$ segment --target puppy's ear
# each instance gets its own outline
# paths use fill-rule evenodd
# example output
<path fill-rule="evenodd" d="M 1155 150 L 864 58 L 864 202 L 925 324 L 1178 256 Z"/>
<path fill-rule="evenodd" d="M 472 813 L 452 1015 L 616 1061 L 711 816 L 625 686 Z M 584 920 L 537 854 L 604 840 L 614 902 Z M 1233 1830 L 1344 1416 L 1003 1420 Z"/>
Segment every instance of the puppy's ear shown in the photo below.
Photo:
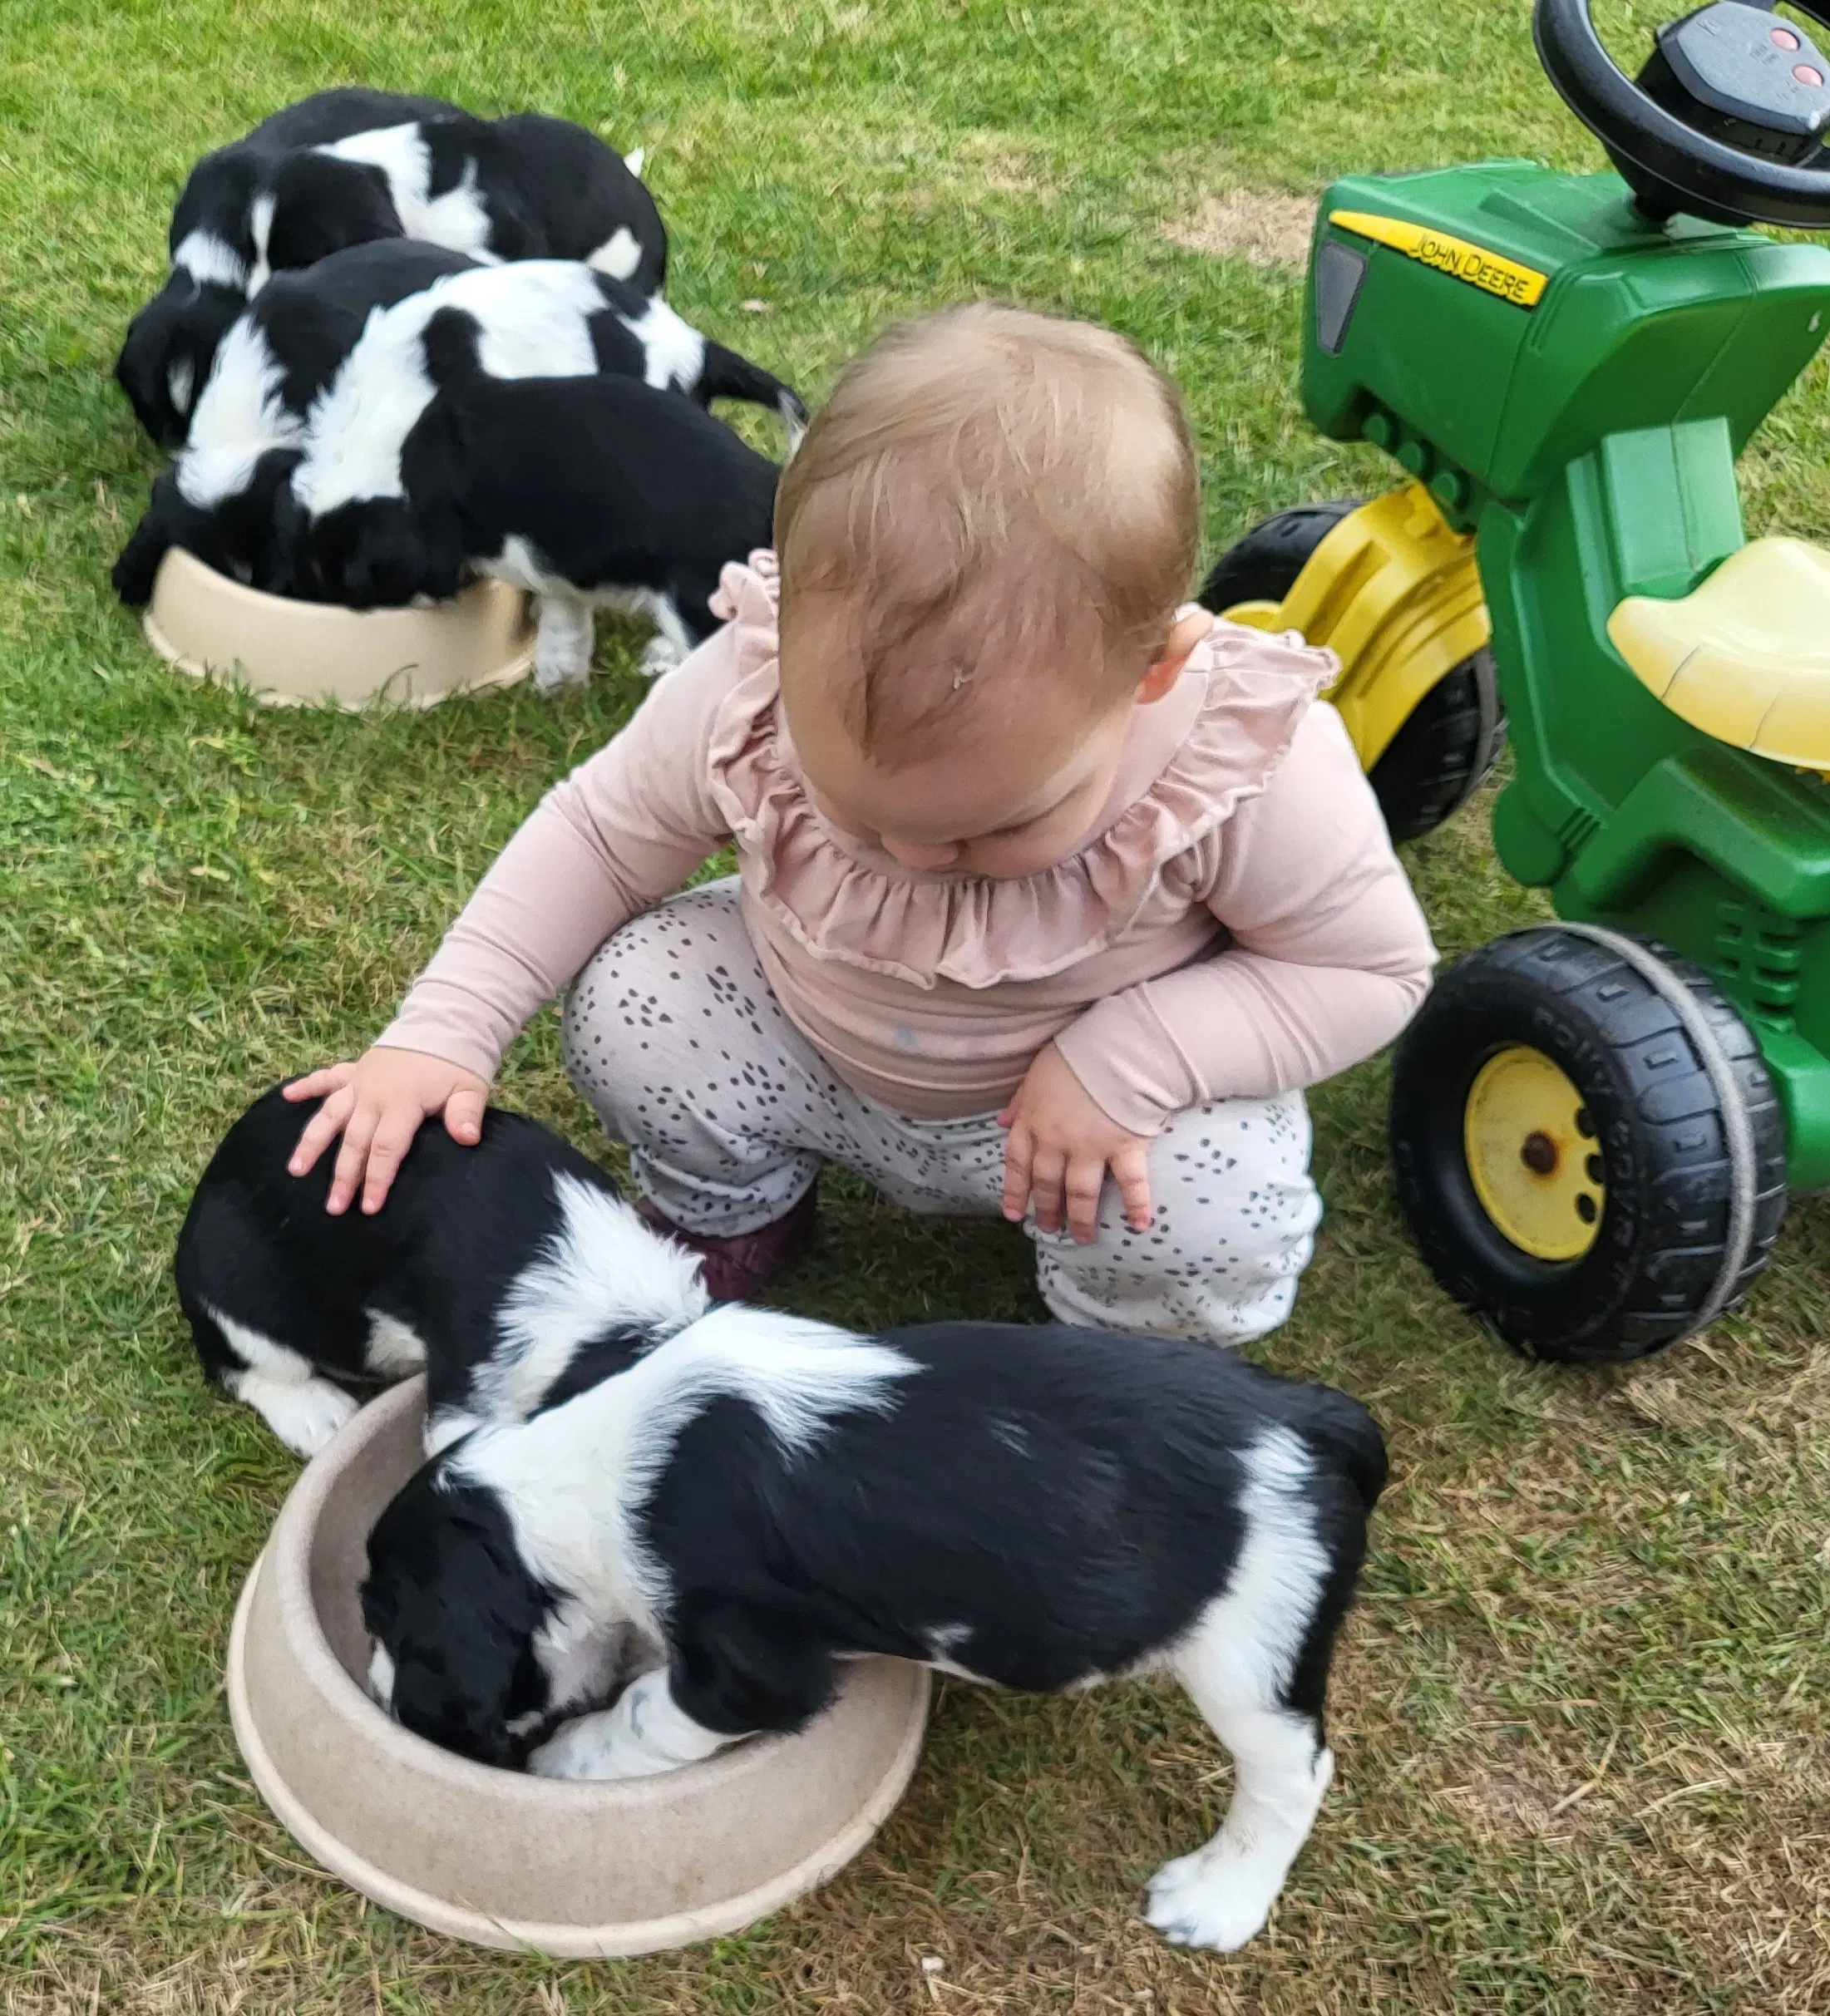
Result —
<path fill-rule="evenodd" d="M 312 549 L 313 518 L 291 487 L 289 479 L 275 486 L 269 506 L 271 529 L 264 578 L 258 575 L 255 584 L 269 593 L 303 599 L 321 599 L 322 592 Z"/>
<path fill-rule="evenodd" d="M 521 1563 L 506 1513 L 494 1493 L 474 1486 L 443 1485 L 444 1460 L 437 1458 L 416 1474 L 383 1512 L 369 1541 L 370 1574 L 362 1595 L 365 1619 L 394 1663 L 392 1712 L 402 1725 L 437 1744 L 481 1762 L 508 1768 L 521 1762 L 528 1739 L 512 1734 L 509 1725 L 546 1709 L 547 1685 L 533 1648 L 534 1634 L 551 1609 L 551 1598 Z"/>
<path fill-rule="evenodd" d="M 223 285 L 198 285 L 185 273 L 175 273 L 158 295 L 131 320 L 115 367 L 115 375 L 144 429 L 160 446 L 174 451 L 185 443 L 192 415 L 224 333 L 246 306 L 239 290 Z"/>
<path fill-rule="evenodd" d="M 455 514 L 443 509 L 420 513 L 409 503 L 389 501 L 363 505 L 363 521 L 341 575 L 340 599 L 354 609 L 405 606 L 417 594 L 445 600 L 457 593 L 462 580 L 462 545 Z"/>
<path fill-rule="evenodd" d="M 359 609 L 407 604 L 418 589 L 417 549 L 402 507 L 390 502 L 370 504 L 362 507 L 362 524 L 333 590 L 346 605 Z"/>
<path fill-rule="evenodd" d="M 286 594 L 292 591 L 280 584 L 286 571 L 279 554 L 283 520 L 297 504 L 290 488 L 290 477 L 303 457 L 297 448 L 266 451 L 257 461 L 246 489 L 235 504 L 233 532 L 234 557 L 249 584 L 269 593 Z"/>
<path fill-rule="evenodd" d="M 405 234 L 383 172 L 373 165 L 349 161 L 303 147 L 287 155 L 279 163 L 269 187 L 274 205 L 268 238 L 268 264 L 274 272 L 309 266 L 333 252 L 377 239 L 400 238 Z"/>
<path fill-rule="evenodd" d="M 159 293 L 131 319 L 113 373 L 143 429 L 159 446 L 170 450 L 182 444 L 189 414 L 181 416 L 175 410 L 169 381 L 176 360 L 176 338 L 180 318 L 179 290 L 190 285 L 185 276 L 175 274 Z"/>
<path fill-rule="evenodd" d="M 200 515 L 179 494 L 175 476 L 167 470 L 155 480 L 149 505 L 115 564 L 111 578 L 119 599 L 129 608 L 143 608 L 150 602 L 160 565 L 172 545 L 190 543 L 185 535 L 195 530 L 191 522 Z"/>

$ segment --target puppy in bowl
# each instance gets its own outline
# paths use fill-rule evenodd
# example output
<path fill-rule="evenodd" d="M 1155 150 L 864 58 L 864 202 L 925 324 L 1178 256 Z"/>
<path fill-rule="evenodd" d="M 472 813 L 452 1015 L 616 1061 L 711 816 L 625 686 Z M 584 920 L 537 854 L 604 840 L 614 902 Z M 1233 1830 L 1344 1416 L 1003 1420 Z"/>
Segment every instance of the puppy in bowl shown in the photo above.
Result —
<path fill-rule="evenodd" d="M 780 468 L 693 402 L 627 376 L 509 377 L 493 372 L 476 320 L 452 308 L 427 321 L 416 348 L 436 392 L 396 437 L 343 420 L 336 387 L 314 413 L 304 455 L 278 501 L 280 592 L 364 608 L 451 595 L 476 576 L 501 579 L 536 597 L 535 679 L 543 692 L 585 683 L 589 676 L 595 611 L 602 607 L 645 616 L 658 631 L 641 661 L 644 673 L 663 673 L 718 626 L 709 606 L 723 566 L 768 542 Z M 390 412 L 404 419 L 412 402 L 404 398 Z"/>
<path fill-rule="evenodd" d="M 191 551 L 216 570 L 250 585 L 269 574 L 276 497 L 299 458 L 308 412 L 356 348 L 371 313 L 422 292 L 434 282 L 475 266 L 467 256 L 432 245 L 398 239 L 365 244 L 333 255 L 303 271 L 279 275 L 252 304 L 242 302 L 216 347 L 190 417 L 188 437 L 155 483 L 150 503 L 115 564 L 112 584 L 124 604 L 138 608 L 150 601 L 160 562 L 174 545 Z"/>
<path fill-rule="evenodd" d="M 428 325 L 444 313 L 463 316 L 475 343 L 463 352 L 464 369 L 500 377 L 623 373 L 706 404 L 716 397 L 748 399 L 777 412 L 794 439 L 806 417 L 799 397 L 777 377 L 696 331 L 664 304 L 578 262 L 537 261 L 484 269 L 461 254 L 398 239 L 336 253 L 301 272 L 279 274 L 246 310 L 223 343 L 193 420 L 191 433 L 116 564 L 114 584 L 130 607 L 146 602 L 165 550 L 181 545 L 214 568 L 268 592 L 371 608 L 441 594 L 437 582 L 416 579 L 403 590 L 378 569 L 351 569 L 336 579 L 279 536 L 299 521 L 289 486 L 320 507 L 397 494 L 401 449 L 439 390 L 425 348 Z"/>
<path fill-rule="evenodd" d="M 801 1729 L 831 1700 L 841 1661 L 886 1654 L 988 1683 L 1053 1693 L 1158 1671 L 1178 1679 L 1234 1759 L 1234 1797 L 1214 1838 L 1157 1872 L 1147 1916 L 1172 1941 L 1231 1949 L 1260 1928 L 1313 1822 L 1334 1770 L 1323 1723 L 1328 1671 L 1386 1472 L 1383 1439 L 1367 1411 L 1333 1389 L 1281 1378 L 1209 1345 L 1046 1326 L 944 1323 L 867 1334 L 707 1298 L 695 1266 L 534 1124 L 495 1114 L 472 1150 L 423 1129 L 379 1215 L 325 1215 L 328 1176 L 286 1173 L 303 1112 L 269 1094 L 234 1128 L 204 1177 L 180 1247 L 179 1279 L 205 1363 L 303 1388 L 332 1367 L 384 1373 L 424 1359 L 436 1395 L 427 1439 L 436 1452 L 384 1510 L 371 1536 L 363 1616 L 376 1643 L 371 1688 L 403 1726 L 474 1759 L 566 1779 L 644 1777 L 700 1761 L 755 1733 Z M 606 1706 L 633 1644 L 647 1668 Z"/>

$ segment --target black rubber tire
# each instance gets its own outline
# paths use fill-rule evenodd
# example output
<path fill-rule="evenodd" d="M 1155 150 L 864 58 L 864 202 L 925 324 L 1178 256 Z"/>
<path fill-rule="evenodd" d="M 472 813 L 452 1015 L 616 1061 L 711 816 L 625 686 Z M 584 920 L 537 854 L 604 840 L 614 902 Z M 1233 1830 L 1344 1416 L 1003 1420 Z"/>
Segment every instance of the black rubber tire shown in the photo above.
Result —
<path fill-rule="evenodd" d="M 1491 655 L 1484 649 L 1458 664 L 1420 701 L 1371 769 L 1370 779 L 1393 842 L 1419 838 L 1441 825 L 1464 804 L 1491 773 L 1506 742 L 1507 723 Z M 1220 557 L 1204 583 L 1198 600 L 1217 614 L 1247 600 L 1282 601 L 1321 542 L 1359 503 L 1347 500 L 1292 508 L 1260 522 Z"/>
<path fill-rule="evenodd" d="M 1491 653 L 1484 648 L 1454 666 L 1417 705 L 1372 768 L 1370 779 L 1393 841 L 1412 840 L 1435 830 L 1462 807 L 1491 774 L 1506 743 L 1507 725 Z"/>
<path fill-rule="evenodd" d="M 1739 1300 L 1767 1260 L 1787 1202 L 1784 1118 L 1751 1029 L 1701 969 L 1643 940 L 1630 941 L 1658 962 L 1650 979 L 1618 947 L 1553 924 L 1500 938 L 1461 959 L 1443 976 L 1397 1047 L 1391 1095 L 1390 1137 L 1400 1204 L 1424 1258 L 1448 1292 L 1487 1319 L 1505 1341 L 1536 1358 L 1593 1365 L 1640 1359 L 1684 1338 Z M 1529 1255 L 1506 1238 L 1482 1209 L 1468 1173 L 1463 1133 L 1466 1100 L 1477 1071 L 1494 1053 L 1515 1043 L 1536 1047 L 1568 1074 L 1593 1121 L 1606 1191 L 1596 1243 L 1581 1259 L 1554 1264 Z M 1713 1043 L 1717 1072 L 1734 1087 L 1745 1130 L 1727 1115 L 1705 1049 Z M 1708 1038 L 1701 1043 L 1671 995 L 1694 1002 Z"/>

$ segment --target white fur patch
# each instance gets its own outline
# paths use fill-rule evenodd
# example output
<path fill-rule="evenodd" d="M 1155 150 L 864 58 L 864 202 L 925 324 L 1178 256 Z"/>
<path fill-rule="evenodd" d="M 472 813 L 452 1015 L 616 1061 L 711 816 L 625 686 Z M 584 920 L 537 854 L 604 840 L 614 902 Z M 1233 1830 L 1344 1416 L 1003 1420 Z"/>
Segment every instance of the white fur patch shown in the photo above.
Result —
<path fill-rule="evenodd" d="M 195 366 L 190 357 L 177 359 L 169 368 L 167 377 L 167 390 L 174 412 L 182 415 L 188 414 L 195 387 Z"/>
<path fill-rule="evenodd" d="M 365 1352 L 366 1369 L 382 1378 L 402 1378 L 425 1368 L 427 1356 L 425 1342 L 408 1325 L 386 1312 L 369 1310 L 370 1333 Z"/>
<path fill-rule="evenodd" d="M 185 272 L 196 284 L 245 288 L 249 270 L 244 260 L 227 242 L 207 229 L 195 229 L 188 234 L 172 254 L 172 267 Z"/>
<path fill-rule="evenodd" d="M 422 1444 L 424 1454 L 429 1460 L 481 1425 L 482 1417 L 463 1408 L 443 1407 L 431 1412 L 422 1430 Z"/>
<path fill-rule="evenodd" d="M 723 1304 L 655 1347 L 628 1368 L 558 1407 L 517 1425 L 488 1423 L 451 1457 L 451 1478 L 499 1492 L 514 1521 L 517 1547 L 531 1575 L 574 1595 L 599 1620 L 623 1619 L 655 1639 L 668 1600 L 663 1573 L 636 1540 L 634 1510 L 647 1501 L 682 1429 L 713 1399 L 732 1396 L 754 1407 L 781 1447 L 792 1455 L 811 1452 L 835 1417 L 858 1410 L 887 1411 L 898 1383 L 921 1368 L 900 1352 L 838 1328 L 777 1312 Z M 666 1244 L 635 1220 L 657 1246 Z"/>
<path fill-rule="evenodd" d="M 384 1646 L 377 1642 L 373 1647 L 367 1672 L 367 1690 L 371 1697 L 384 1711 L 392 1712 L 395 1677 L 394 1662 Z"/>
<path fill-rule="evenodd" d="M 612 1328 L 629 1328 L 663 1336 L 677 1333 L 703 1316 L 710 1304 L 696 1255 L 655 1234 L 627 1203 L 567 1173 L 553 1179 L 563 1223 L 537 1259 L 523 1269 L 504 1298 L 497 1319 L 501 1343 L 472 1377 L 472 1392 L 476 1407 L 493 1421 L 523 1420 L 538 1408 L 581 1346 Z"/>
<path fill-rule="evenodd" d="M 193 414 L 187 443 L 174 460 L 178 490 L 192 505 L 208 510 L 246 488 L 259 456 L 273 448 L 295 445 L 303 435 L 302 420 L 287 408 L 279 395 L 284 373 L 256 323 L 245 315 L 231 325 L 221 343 Z"/>
<path fill-rule="evenodd" d="M 644 382 L 657 388 L 688 390 L 698 383 L 704 362 L 705 338 L 658 298 L 651 302 L 643 315 L 633 321 L 620 318 L 644 348 Z"/>
<path fill-rule="evenodd" d="M 362 336 L 308 417 L 306 456 L 293 476 L 293 493 L 316 515 L 348 502 L 402 495 L 400 461 L 405 440 L 436 393 L 427 371 L 422 341 L 426 325 L 441 308 L 454 308 L 474 317 L 480 325 L 479 359 L 484 372 L 498 377 L 592 376 L 598 367 L 589 321 L 606 305 L 588 269 L 575 262 L 530 261 L 443 276 L 423 291 L 369 316 Z"/>
<path fill-rule="evenodd" d="M 573 594 L 541 594 L 537 602 L 535 664 L 536 688 L 544 693 L 570 687 L 582 687 L 589 683 L 594 647 L 594 625 L 590 605 Z M 524 545 L 519 539 L 511 539 L 506 545 Z"/>
<path fill-rule="evenodd" d="M 577 1781 L 605 1781 L 654 1776 L 703 1761 L 740 1738 L 708 1729 L 684 1713 L 673 1703 L 665 1669 L 645 1674 L 625 1689 L 613 1708 L 575 1719 L 530 1755 L 527 1766 L 531 1775 Z"/>
<path fill-rule="evenodd" d="M 1295 1664 L 1329 1570 L 1329 1557 L 1317 1535 L 1315 1510 L 1304 1488 L 1313 1471 L 1313 1457 L 1300 1437 L 1286 1427 L 1268 1428 L 1241 1457 L 1246 1480 L 1239 1499 L 1246 1524 L 1242 1544 L 1226 1591 L 1205 1610 L 1196 1632 L 1209 1657 L 1222 1663 L 1207 1683 L 1231 1698 L 1269 1705 L 1280 1698 Z"/>
<path fill-rule="evenodd" d="M 533 1649 L 547 1679 L 547 1713 L 556 1714 L 587 1708 L 608 1701 L 629 1663 L 633 1633 L 622 1619 L 605 1625 L 588 1614 L 581 1604 L 565 1601 L 550 1612 L 535 1634 Z"/>
<path fill-rule="evenodd" d="M 618 279 L 628 280 L 640 264 L 641 249 L 634 234 L 625 226 L 619 226 L 609 239 L 589 254 L 586 264 Z"/>
<path fill-rule="evenodd" d="M 953 1655 L 974 1634 L 972 1625 L 959 1623 L 933 1627 L 924 1635 L 929 1654 L 925 1663 L 937 1670 L 972 1683 L 988 1684 L 983 1676 L 971 1670 Z"/>
<path fill-rule="evenodd" d="M 315 150 L 336 158 L 377 167 L 387 180 L 390 195 L 407 238 L 440 245 L 493 264 L 496 257 L 490 248 L 491 221 L 478 188 L 476 160 L 468 158 L 456 186 L 437 197 L 431 196 L 432 154 L 417 121 L 389 127 L 375 129 L 318 147 Z"/>
<path fill-rule="evenodd" d="M 652 678 L 673 668 L 691 653 L 694 643 L 673 599 L 650 589 L 575 584 L 548 566 L 531 543 L 520 535 L 508 535 L 498 555 L 476 562 L 476 572 L 524 589 L 537 597 L 535 668 L 537 688 L 544 693 L 588 683 L 594 643 L 592 609 L 603 609 L 650 620 L 658 631 L 644 652 L 638 670 Z"/>
<path fill-rule="evenodd" d="M 357 1401 L 333 1383 L 318 1376 L 310 1362 L 292 1348 L 206 1304 L 205 1312 L 247 1369 L 227 1373 L 223 1382 L 226 1389 L 259 1413 L 285 1446 L 303 1457 L 314 1457 L 357 1410 Z"/>
<path fill-rule="evenodd" d="M 250 299 L 261 290 L 272 276 L 269 256 L 272 224 L 277 203 L 273 193 L 264 191 L 254 197 L 250 208 L 250 231 L 255 250 L 254 265 L 247 283 L 247 292 Z"/>
<path fill-rule="evenodd" d="M 629 152 L 624 158 L 625 165 L 631 175 L 639 178 L 645 162 L 645 146 L 638 146 Z"/>
<path fill-rule="evenodd" d="M 575 602 L 577 598 L 570 584 L 548 566 L 531 543 L 519 534 L 506 537 L 501 553 L 494 559 L 480 562 L 479 570 L 538 596 L 552 596 L 561 602 Z M 538 613 L 543 624 L 547 617 L 544 609 Z"/>
<path fill-rule="evenodd" d="M 1310 1828 L 1334 1769 L 1315 1720 L 1283 1704 L 1330 1567 L 1307 1490 L 1315 1460 L 1299 1437 L 1285 1427 L 1268 1428 L 1241 1457 L 1245 1478 L 1238 1500 L 1246 1523 L 1243 1542 L 1225 1593 L 1206 1606 L 1194 1629 L 1173 1652 L 1171 1665 L 1235 1762 L 1235 1791 L 1221 1827 L 1204 1847 L 1164 1865 L 1150 1885 L 1148 1920 L 1173 1943 L 1232 1951 L 1261 1927 Z"/>

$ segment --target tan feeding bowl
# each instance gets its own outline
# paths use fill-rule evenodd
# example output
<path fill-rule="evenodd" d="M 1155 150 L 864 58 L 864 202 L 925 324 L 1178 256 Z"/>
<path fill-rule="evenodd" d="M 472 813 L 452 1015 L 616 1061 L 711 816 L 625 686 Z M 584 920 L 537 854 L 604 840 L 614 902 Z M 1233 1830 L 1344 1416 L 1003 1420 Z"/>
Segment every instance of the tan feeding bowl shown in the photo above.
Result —
<path fill-rule="evenodd" d="M 227 1685 L 234 1733 L 255 1785 L 293 1837 L 323 1867 L 383 1906 L 439 1931 L 480 1944 L 573 1958 L 635 1954 L 732 1934 L 828 1880 L 862 1849 L 900 1799 L 920 1754 L 930 1686 L 925 1668 L 884 1659 L 849 1664 L 836 1702 L 800 1736 L 753 1739 L 703 1763 L 644 1780 L 570 1783 L 490 1768 L 451 1754 L 407 1732 L 374 1704 L 360 1683 L 372 1651 L 358 1609 L 367 1534 L 380 1511 L 420 1461 L 425 1382 L 415 1378 L 365 1407 L 308 1466 L 287 1500 L 239 1602 L 229 1643 Z"/>
<path fill-rule="evenodd" d="M 378 699 L 414 707 L 428 707 L 456 693 L 512 683 L 525 675 L 533 662 L 533 638 L 523 593 L 501 582 L 477 582 L 448 603 L 363 612 L 267 594 L 216 572 L 184 549 L 172 548 L 161 562 L 143 625 L 148 641 L 158 653 L 190 674 L 236 682 L 268 705 L 329 702 L 353 709 Z"/>

